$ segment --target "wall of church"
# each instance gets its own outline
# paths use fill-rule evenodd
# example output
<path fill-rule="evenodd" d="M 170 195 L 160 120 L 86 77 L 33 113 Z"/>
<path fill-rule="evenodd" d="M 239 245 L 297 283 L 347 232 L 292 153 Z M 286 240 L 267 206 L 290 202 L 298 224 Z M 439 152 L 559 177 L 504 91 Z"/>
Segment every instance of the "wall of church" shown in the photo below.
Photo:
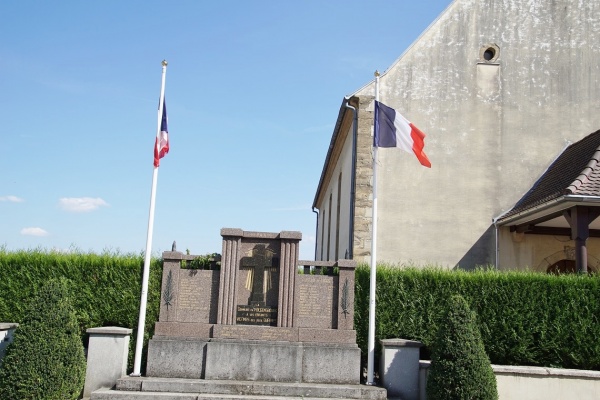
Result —
<path fill-rule="evenodd" d="M 562 260 L 575 260 L 575 242 L 566 236 L 559 236 L 539 235 L 510 232 L 509 227 L 499 227 L 498 246 L 499 252 L 498 269 L 502 270 L 517 269 L 540 272 L 546 272 L 548 268 L 555 263 Z M 589 238 L 586 243 L 588 255 L 588 270 L 592 270 L 596 272 L 600 272 L 600 238 Z"/>
<path fill-rule="evenodd" d="M 322 202 L 316 205 L 319 210 L 319 218 L 317 236 L 317 260 L 331 261 L 345 258 L 346 252 L 350 250 L 350 205 L 352 158 L 352 124 L 345 133 L 345 139 L 334 168 L 327 183 Z"/>
<path fill-rule="evenodd" d="M 495 233 L 491 220 L 513 206 L 569 142 L 574 142 L 600 128 L 600 32 L 600 2 L 523 0 L 456 0 L 440 17 L 380 78 L 380 101 L 396 109 L 426 134 L 425 151 L 432 163 L 432 169 L 423 168 L 413 155 L 394 149 L 381 149 L 378 179 L 379 210 L 378 233 L 378 260 L 467 267 L 493 263 L 495 259 Z M 361 97 L 374 96 L 374 84 L 369 84 L 356 93 Z M 514 262 L 526 261 L 527 257 L 519 255 Z M 372 102 L 369 117 L 372 125 Z M 534 256 L 529 262 L 538 262 Z"/>

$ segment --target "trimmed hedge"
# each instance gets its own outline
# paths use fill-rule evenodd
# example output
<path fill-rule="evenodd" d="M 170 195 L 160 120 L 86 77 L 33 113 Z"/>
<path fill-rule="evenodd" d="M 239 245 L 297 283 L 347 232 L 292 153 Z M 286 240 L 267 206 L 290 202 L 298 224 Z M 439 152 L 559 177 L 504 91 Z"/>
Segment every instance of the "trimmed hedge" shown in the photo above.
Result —
<path fill-rule="evenodd" d="M 14 333 L 14 340 L 8 348 L 0 370 L 0 399 L 46 399 L 50 400 L 77 399 L 83 387 L 86 369 L 86 361 L 73 306 L 67 280 L 63 279 L 53 279 L 46 283 L 36 296 L 28 301 L 27 311 L 22 324 Z"/>
<path fill-rule="evenodd" d="M 496 379 L 489 360 L 486 354 L 481 336 L 476 323 L 476 317 L 462 296 L 455 295 L 450 298 L 449 307 L 438 331 L 433 346 L 432 358 L 428 376 L 426 390 L 428 399 L 441 400 L 468 400 L 472 399 L 485 400 L 498 400 Z"/>
<path fill-rule="evenodd" d="M 27 300 L 38 292 L 41 286 L 50 279 L 64 277 L 70 279 L 74 306 L 76 310 L 79 333 L 83 341 L 87 340 L 86 329 L 93 327 L 112 326 L 119 326 L 133 329 L 130 344 L 128 371 L 132 370 L 139 314 L 142 275 L 144 259 L 143 255 L 111 253 L 96 254 L 79 252 L 65 253 L 51 252 L 39 249 L 33 250 L 9 252 L 0 247 L 0 321 L 22 323 L 25 315 Z M 162 270 L 162 260 L 152 258 L 150 269 L 145 330 L 145 344 L 153 333 L 155 321 L 158 319 Z M 141 366 L 145 366 L 145 350 Z"/>
<path fill-rule="evenodd" d="M 376 300 L 376 343 L 379 347 L 379 339 L 398 338 L 418 340 L 424 343 L 423 357 L 428 358 L 444 312 L 452 295 L 461 294 L 478 317 L 478 326 L 483 339 L 486 351 L 493 364 L 510 365 L 524 365 L 595 370 L 600 370 L 600 341 L 596 340 L 600 335 L 600 275 L 550 275 L 528 272 L 500 272 L 492 270 L 480 270 L 472 272 L 444 270 L 437 268 L 399 268 L 383 265 L 378 266 Z M 356 272 L 356 286 L 355 325 L 357 332 L 357 341 L 363 353 L 367 355 L 369 274 L 369 267 L 361 264 Z"/>
<path fill-rule="evenodd" d="M 424 342 L 423 357 L 429 357 L 434 337 L 451 295 L 461 294 L 479 317 L 478 325 L 488 354 L 493 364 L 524 365 L 600 370 L 600 342 L 594 339 L 600 336 L 600 276 L 563 275 L 559 276 L 535 273 L 484 271 L 467 272 L 436 269 L 399 268 L 385 265 L 378 267 L 377 280 L 376 340 L 399 337 Z M 108 253 L 99 254 L 75 252 L 69 254 L 36 250 L 9 252 L 0 246 L 0 322 L 23 322 L 26 300 L 34 295 L 45 282 L 52 278 L 66 277 L 71 281 L 81 338 L 87 341 L 86 329 L 91 327 L 119 326 L 133 329 L 129 358 L 129 372 L 132 368 L 139 310 L 143 255 Z M 362 264 L 356 271 L 355 322 L 358 343 L 365 358 L 367 354 L 369 267 Z M 162 260 L 153 258 L 150 270 L 145 337 L 146 342 L 153 333 L 155 323 L 158 319 L 162 270 Z M 141 364 L 144 369 L 146 350 Z"/>

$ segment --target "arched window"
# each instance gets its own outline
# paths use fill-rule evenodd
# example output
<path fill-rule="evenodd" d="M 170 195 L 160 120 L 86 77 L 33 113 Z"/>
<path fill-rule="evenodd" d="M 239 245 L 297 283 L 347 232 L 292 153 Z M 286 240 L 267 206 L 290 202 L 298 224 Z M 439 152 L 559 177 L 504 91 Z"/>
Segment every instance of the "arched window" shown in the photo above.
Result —
<path fill-rule="evenodd" d="M 550 274 L 560 274 L 577 273 L 577 270 L 575 256 L 575 248 L 572 246 L 564 246 L 563 250 L 554 253 L 544 258 L 537 268 L 537 271 L 549 273 Z M 600 272 L 600 260 L 592 254 L 588 254 L 587 257 L 588 264 L 587 268 L 589 273 L 596 273 Z"/>
<path fill-rule="evenodd" d="M 331 234 L 331 223 L 332 203 L 332 194 L 331 192 L 329 197 L 328 218 L 328 226 L 327 245 L 327 249 L 326 253 L 327 259 L 325 260 L 329 261 L 329 253 Z"/>
<path fill-rule="evenodd" d="M 325 223 L 326 211 L 324 210 L 321 216 L 321 251 L 320 260 L 324 260 L 325 238 Z"/>
<path fill-rule="evenodd" d="M 340 221 L 341 199 L 341 195 L 342 177 L 342 173 L 340 172 L 338 180 L 337 196 L 336 229 L 335 241 L 336 240 L 335 258 L 336 262 L 339 258 L 340 237 L 339 233 L 340 229 Z"/>
<path fill-rule="evenodd" d="M 576 273 L 576 264 L 575 260 L 564 259 L 559 261 L 558 261 L 551 265 L 547 269 L 547 273 L 553 274 L 557 274 Z"/>

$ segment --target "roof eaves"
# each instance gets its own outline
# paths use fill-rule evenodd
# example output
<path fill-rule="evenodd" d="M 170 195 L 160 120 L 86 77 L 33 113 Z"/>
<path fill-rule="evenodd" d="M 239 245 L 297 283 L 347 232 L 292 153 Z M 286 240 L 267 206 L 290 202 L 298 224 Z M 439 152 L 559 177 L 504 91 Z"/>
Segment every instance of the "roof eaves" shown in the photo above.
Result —
<path fill-rule="evenodd" d="M 538 212 L 546 210 L 566 201 L 566 196 L 562 196 L 555 198 L 547 199 L 543 202 L 532 207 L 524 209 L 516 213 L 510 214 L 506 213 L 494 219 L 495 225 L 501 226 L 509 224 L 513 222 L 534 214 Z"/>
<path fill-rule="evenodd" d="M 517 213 L 507 216 L 501 216 L 494 220 L 495 225 L 500 226 L 510 225 L 522 223 L 524 221 L 534 218 L 536 214 L 543 212 L 548 213 L 554 211 L 568 208 L 579 205 L 584 205 L 597 207 L 600 206 L 600 196 L 578 195 L 564 195 L 559 197 L 548 199 L 544 202 L 523 210 Z"/>

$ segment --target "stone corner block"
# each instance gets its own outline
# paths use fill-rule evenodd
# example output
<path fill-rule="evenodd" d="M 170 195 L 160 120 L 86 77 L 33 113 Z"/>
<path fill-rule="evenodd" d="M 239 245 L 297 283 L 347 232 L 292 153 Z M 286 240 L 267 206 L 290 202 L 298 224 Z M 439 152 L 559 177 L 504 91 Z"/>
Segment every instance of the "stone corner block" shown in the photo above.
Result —
<path fill-rule="evenodd" d="M 242 229 L 236 228 L 222 228 L 220 232 L 221 236 L 240 236 L 240 237 L 244 235 L 244 231 Z"/>

